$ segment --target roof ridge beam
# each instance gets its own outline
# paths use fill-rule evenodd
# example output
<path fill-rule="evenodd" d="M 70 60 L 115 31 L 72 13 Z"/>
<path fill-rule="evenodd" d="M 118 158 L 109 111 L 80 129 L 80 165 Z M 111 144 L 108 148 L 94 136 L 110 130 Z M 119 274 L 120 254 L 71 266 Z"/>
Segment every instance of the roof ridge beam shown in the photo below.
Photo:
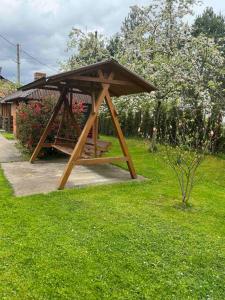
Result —
<path fill-rule="evenodd" d="M 105 84 L 119 85 L 126 86 L 132 86 L 135 84 L 131 81 L 118 80 L 112 79 L 112 80 L 105 78 L 107 79 L 100 78 L 98 77 L 86 76 L 74 75 L 76 76 L 72 76 L 66 80 L 72 81 L 70 80 L 76 81 L 91 82 Z M 51 81 L 51 84 L 55 82 L 53 81 L 55 80 Z"/>

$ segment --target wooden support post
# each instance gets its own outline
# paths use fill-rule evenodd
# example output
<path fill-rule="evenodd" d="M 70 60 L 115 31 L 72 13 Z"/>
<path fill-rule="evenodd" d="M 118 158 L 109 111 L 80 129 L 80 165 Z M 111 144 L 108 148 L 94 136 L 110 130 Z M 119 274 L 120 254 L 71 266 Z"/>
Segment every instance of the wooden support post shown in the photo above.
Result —
<path fill-rule="evenodd" d="M 86 165 L 103 164 L 115 162 L 122 162 L 127 161 L 127 158 L 125 157 L 101 157 L 99 158 L 82 159 L 78 159 L 76 162 L 76 165 Z"/>
<path fill-rule="evenodd" d="M 47 136 L 51 129 L 51 127 L 61 107 L 67 92 L 66 88 L 64 88 L 61 92 L 60 96 L 51 116 L 45 129 L 30 159 L 30 163 L 32 163 L 37 157 L 47 137 Z"/>
<path fill-rule="evenodd" d="M 73 100 L 73 94 L 71 91 L 69 94 L 69 104 L 72 110 Z"/>
<path fill-rule="evenodd" d="M 97 116 L 96 118 L 93 125 L 92 130 L 92 136 L 94 148 L 94 157 L 97 157 Z M 98 114 L 98 112 L 96 112 L 96 109 L 95 104 L 96 106 L 95 99 L 95 94 L 93 91 L 92 96 L 92 112 L 93 114 L 96 113 Z"/>
<path fill-rule="evenodd" d="M 119 123 L 118 116 L 117 112 L 114 106 L 108 90 L 106 92 L 106 103 L 110 112 L 111 118 L 117 134 L 122 151 L 124 155 L 127 159 L 127 165 L 132 179 L 136 179 L 137 177 L 133 164 L 124 136 L 121 128 Z M 101 70 L 99 72 L 99 76 L 103 81 L 104 76 Z M 102 84 L 103 88 L 105 85 L 106 84 Z"/>
<path fill-rule="evenodd" d="M 117 113 L 115 109 L 108 91 L 107 89 L 106 96 L 106 102 L 109 109 L 114 126 L 116 130 L 116 131 L 120 144 L 122 150 L 124 155 L 127 159 L 127 163 L 130 174 L 133 179 L 137 178 L 137 177 L 133 164 L 124 136 L 118 120 Z"/>
<path fill-rule="evenodd" d="M 97 113 L 105 97 L 110 85 L 108 84 L 104 84 L 104 86 L 99 94 L 98 99 L 97 97 L 95 108 L 96 112 L 89 115 L 89 117 L 86 123 L 75 147 L 68 162 L 60 181 L 58 189 L 63 189 L 70 175 L 76 161 L 80 156 L 85 143 L 89 132 L 92 127 L 97 116 Z M 109 80 L 113 78 L 113 73 L 111 73 L 108 78 Z"/>

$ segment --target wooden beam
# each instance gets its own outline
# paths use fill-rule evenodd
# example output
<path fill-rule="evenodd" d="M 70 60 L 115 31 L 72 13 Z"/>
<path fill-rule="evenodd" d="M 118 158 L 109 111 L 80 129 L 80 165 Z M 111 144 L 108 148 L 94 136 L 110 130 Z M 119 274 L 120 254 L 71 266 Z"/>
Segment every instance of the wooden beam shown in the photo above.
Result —
<path fill-rule="evenodd" d="M 94 123 L 95 120 L 97 116 L 97 113 L 93 114 L 90 114 L 88 119 L 78 140 L 77 144 L 76 144 L 72 154 L 66 167 L 60 180 L 59 184 L 58 189 L 63 189 L 70 175 L 74 165 L 76 161 L 80 156 L 85 143 L 89 132 Z M 96 111 L 99 111 L 99 109 L 105 97 L 110 85 L 109 84 L 105 84 L 100 93 L 96 101 Z M 110 81 L 113 77 L 113 73 L 111 73 L 108 78 Z"/>
<path fill-rule="evenodd" d="M 128 86 L 134 86 L 134 83 L 130 82 L 131 81 L 117 80 L 111 80 L 104 78 L 95 77 L 87 76 L 71 76 L 69 80 L 80 81 L 87 82 L 91 82 L 107 84 L 117 85 Z"/>
<path fill-rule="evenodd" d="M 80 90 L 80 94 L 87 95 L 91 96 L 91 88 L 88 87 L 90 86 L 80 86 L 79 84 L 79 87 L 77 81 L 71 81 L 67 80 L 67 82 L 66 86 L 69 90 L 72 89 L 74 94 L 75 93 L 77 92 L 73 90 L 75 89 L 76 91 L 76 89 Z"/>
<path fill-rule="evenodd" d="M 56 86 L 45 86 L 38 89 L 48 90 L 57 91 L 59 92 L 59 88 Z"/>
<path fill-rule="evenodd" d="M 126 161 L 129 159 L 125 157 L 103 157 L 101 158 L 96 158 L 84 159 L 80 159 L 76 160 L 75 164 L 78 165 L 87 165 L 100 164 L 104 164 L 116 162 Z"/>
<path fill-rule="evenodd" d="M 106 92 L 106 102 L 109 109 L 114 126 L 116 130 L 117 135 L 120 143 L 121 148 L 123 152 L 124 156 L 128 158 L 127 163 L 130 174 L 133 179 L 137 178 L 137 177 L 133 164 L 124 136 L 121 128 L 119 122 L 117 115 L 116 110 L 113 104 L 110 96 L 108 90 Z"/>
<path fill-rule="evenodd" d="M 59 146 L 74 147 L 74 142 L 71 142 L 70 144 L 69 140 L 66 144 L 66 142 L 57 142 L 58 147 Z M 55 148 L 55 145 L 57 144 L 53 143 L 44 143 L 42 147 L 43 148 Z"/>
<path fill-rule="evenodd" d="M 53 111 L 51 116 L 45 129 L 34 151 L 30 159 L 30 163 L 32 163 L 37 157 L 51 129 L 51 125 L 52 125 L 61 107 L 67 92 L 66 88 L 64 88 L 61 92 L 60 96 L 57 103 L 56 104 Z"/>
<path fill-rule="evenodd" d="M 77 91 L 75 87 L 71 87 L 70 85 L 65 86 L 69 89 L 67 90 L 73 94 L 77 94 L 86 95 L 90 96 L 91 95 L 90 92 Z M 38 89 L 49 90 L 56 91 L 61 92 L 59 91 L 63 88 L 60 86 L 51 86 L 47 85 Z"/>
<path fill-rule="evenodd" d="M 60 92 L 61 89 L 62 91 L 62 87 L 57 85 L 55 86 L 45 85 L 44 87 L 38 88 L 40 89 L 47 90 L 51 90 Z M 66 86 L 68 88 L 68 92 L 72 92 L 70 93 L 74 94 L 89 95 L 91 95 L 84 92 L 78 90 L 77 91 L 75 87 L 73 88 Z"/>
<path fill-rule="evenodd" d="M 71 154 L 73 150 L 73 147 L 70 145 L 60 144 L 62 145 L 58 144 L 54 144 L 52 147 L 59 151 L 64 153 L 68 155 L 72 155 Z"/>
<path fill-rule="evenodd" d="M 99 135 L 99 113 L 97 113 L 97 116 L 95 122 L 95 142 L 96 152 L 97 150 L 98 146 L 97 148 L 97 143 Z"/>
<path fill-rule="evenodd" d="M 92 130 L 92 136 L 94 148 L 94 157 L 98 156 L 97 155 L 97 116 L 96 118 L 93 125 Z M 92 113 L 94 114 L 99 112 L 96 112 L 95 99 L 95 94 L 93 91 L 92 96 Z"/>
<path fill-rule="evenodd" d="M 110 112 L 111 118 L 117 134 L 122 151 L 124 155 L 127 159 L 127 164 L 130 174 L 133 179 L 137 178 L 137 177 L 133 164 L 124 136 L 121 128 L 119 123 L 118 116 L 117 112 L 114 106 L 108 90 L 106 92 L 106 103 Z M 104 76 L 100 69 L 99 73 L 99 77 L 101 78 L 104 78 Z"/>

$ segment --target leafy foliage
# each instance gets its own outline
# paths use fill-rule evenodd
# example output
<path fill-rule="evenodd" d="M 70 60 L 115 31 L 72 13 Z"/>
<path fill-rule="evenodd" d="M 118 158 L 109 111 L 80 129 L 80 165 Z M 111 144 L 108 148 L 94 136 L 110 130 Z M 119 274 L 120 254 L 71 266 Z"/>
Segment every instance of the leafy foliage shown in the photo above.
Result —
<path fill-rule="evenodd" d="M 137 135 L 137 131 L 131 128 L 135 122 L 131 121 L 137 112 L 142 111 L 138 126 L 140 135 L 149 137 L 160 142 L 164 142 L 165 136 L 171 132 L 170 124 L 173 128 L 174 134 L 176 134 L 176 129 L 174 112 L 177 113 L 176 118 L 180 116 L 179 112 L 184 109 L 197 110 L 199 118 L 195 118 L 195 128 L 208 127 L 208 132 L 212 130 L 214 135 L 211 140 L 213 144 L 210 150 L 217 152 L 224 148 L 224 126 L 223 121 L 225 117 L 225 58 L 223 50 L 221 37 L 223 32 L 224 19 L 222 15 L 217 16 L 211 9 L 207 9 L 203 15 L 197 18 L 193 28 L 186 22 L 186 17 L 193 13 L 193 7 L 199 1 L 191 0 L 162 0 L 153 2 L 149 5 L 141 7 L 136 5 L 131 7 L 128 15 L 125 19 L 119 32 L 108 40 L 107 38 L 90 33 L 85 34 L 78 31 L 78 38 L 74 39 L 74 33 L 70 36 L 69 45 L 74 52 L 71 57 L 71 61 L 75 58 L 74 68 L 78 65 L 91 63 L 111 56 L 158 87 L 157 91 L 150 94 L 136 95 L 121 97 L 114 99 L 120 118 L 125 119 L 128 124 L 123 125 L 126 135 Z M 211 34 L 217 27 L 216 37 Z M 103 118 L 108 116 L 103 108 Z M 161 103 L 160 110 L 156 109 L 158 103 Z M 205 30 L 206 26 L 211 26 L 209 30 Z M 70 67 L 70 59 L 66 65 Z M 109 130 L 104 130 L 102 125 L 103 133 Z M 74 49 L 74 44 L 79 46 Z M 148 118 L 146 113 L 148 110 Z"/>
<path fill-rule="evenodd" d="M 217 15 L 214 11 L 212 7 L 207 7 L 201 15 L 196 18 L 192 28 L 192 34 L 195 36 L 199 36 L 197 35 L 203 34 L 211 38 L 214 38 L 217 42 L 220 38 L 224 38 L 225 34 L 225 19 L 223 15 L 221 13 Z"/>
<path fill-rule="evenodd" d="M 166 150 L 166 161 L 171 167 L 175 173 L 179 183 L 180 189 L 182 196 L 182 203 L 185 209 L 188 205 L 192 190 L 195 183 L 195 176 L 198 169 L 201 163 L 205 159 L 205 154 L 209 152 L 210 148 L 210 140 L 214 133 L 212 131 L 208 133 L 208 128 L 201 124 L 200 119 L 202 122 L 203 118 L 197 113 L 198 111 L 202 112 L 201 108 L 198 110 L 192 110 L 182 111 L 181 115 L 182 117 L 177 119 L 175 128 L 176 132 L 171 131 L 171 136 L 167 136 L 165 140 Z M 196 116 L 200 126 L 196 129 L 196 119 L 195 121 Z"/>
<path fill-rule="evenodd" d="M 17 114 L 16 118 L 17 124 L 17 137 L 23 145 L 30 150 L 33 150 L 37 144 L 40 138 L 42 133 L 45 128 L 55 106 L 57 99 L 52 97 L 48 97 L 39 102 L 32 102 L 28 104 L 24 103 L 20 103 L 19 107 L 17 109 Z M 56 136 L 59 135 L 64 138 L 68 139 L 75 140 L 77 136 L 77 132 L 74 128 L 74 123 L 73 125 L 70 117 L 66 116 L 67 111 L 65 111 L 63 105 L 61 110 L 52 125 L 51 130 L 47 138 L 46 143 L 50 143 L 54 141 Z M 82 101 L 78 103 L 72 103 L 72 111 L 81 127 L 83 126 L 84 118 L 84 106 Z"/>
<path fill-rule="evenodd" d="M 17 126 L 17 138 L 19 139 L 23 146 L 32 151 L 37 144 L 44 129 L 52 113 L 53 108 L 55 104 L 56 100 L 51 98 L 47 98 L 42 100 L 42 102 L 34 102 L 27 104 L 22 102 L 18 105 L 16 118 Z M 56 120 L 48 137 L 49 141 L 53 141 L 55 135 L 58 127 L 58 120 Z"/>
<path fill-rule="evenodd" d="M 13 83 L 13 82 L 8 81 L 4 80 L 0 80 L 0 98 L 2 98 L 10 94 L 15 91 L 18 87 L 18 85 Z"/>
<path fill-rule="evenodd" d="M 102 35 L 98 34 L 97 31 L 93 32 L 90 32 L 86 34 L 81 30 L 73 27 L 69 35 L 69 39 L 67 47 L 67 51 L 72 52 L 72 54 L 67 61 L 61 63 L 61 68 L 65 70 L 69 70 L 100 61 L 104 60 L 110 56 L 109 52 L 106 48 L 105 41 Z"/>

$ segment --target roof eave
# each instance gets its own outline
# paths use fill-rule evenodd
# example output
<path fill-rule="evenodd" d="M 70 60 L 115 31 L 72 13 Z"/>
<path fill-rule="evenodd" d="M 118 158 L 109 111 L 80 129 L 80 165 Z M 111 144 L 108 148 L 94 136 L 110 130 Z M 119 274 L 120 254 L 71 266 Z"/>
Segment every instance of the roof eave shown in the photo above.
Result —
<path fill-rule="evenodd" d="M 112 68 L 114 67 L 113 66 L 121 68 L 123 73 L 123 70 L 126 74 L 127 72 L 127 76 L 130 77 L 130 81 L 140 87 L 142 91 L 138 92 L 141 93 L 145 93 L 143 92 L 149 93 L 158 89 L 153 85 L 135 73 L 131 71 L 125 67 L 115 60 L 114 59 L 110 59 L 105 61 L 96 63 L 91 65 L 82 67 L 72 71 L 64 72 L 54 75 L 47 77 L 42 78 L 38 80 L 32 82 L 19 88 L 19 90 L 25 91 L 31 89 L 40 88 L 44 88 L 45 85 L 51 85 L 51 83 L 57 87 L 57 82 L 55 81 L 62 81 L 74 74 L 74 75 L 78 73 L 79 74 L 87 71 L 88 72 L 95 69 L 97 67 L 104 66 L 108 64 L 112 64 Z"/>
<path fill-rule="evenodd" d="M 46 84 L 48 78 L 42 77 L 44 78 L 41 78 L 25 85 L 17 89 L 23 91 L 24 91 L 32 89 L 39 88 L 45 84 Z"/>

